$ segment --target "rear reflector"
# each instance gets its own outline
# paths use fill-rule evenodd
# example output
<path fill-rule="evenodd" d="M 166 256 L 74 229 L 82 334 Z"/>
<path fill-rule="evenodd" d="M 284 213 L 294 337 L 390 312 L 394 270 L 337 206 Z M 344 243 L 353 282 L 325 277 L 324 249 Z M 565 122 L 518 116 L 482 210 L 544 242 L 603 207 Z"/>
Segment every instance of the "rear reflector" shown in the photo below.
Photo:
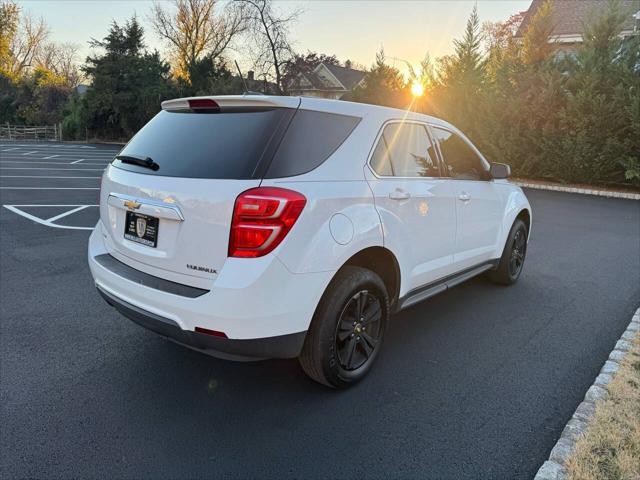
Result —
<path fill-rule="evenodd" d="M 201 333 L 213 336 L 223 338 L 228 338 L 226 334 L 223 332 L 213 330 L 200 327 L 195 327 L 195 331 L 199 333 Z"/>
<path fill-rule="evenodd" d="M 286 236 L 296 222 L 306 203 L 306 198 L 300 193 L 286 189 L 274 187 L 258 187 L 244 192 L 237 197 L 234 208 L 229 243 L 228 256 L 233 257 L 250 258 L 261 257 L 273 251 Z"/>

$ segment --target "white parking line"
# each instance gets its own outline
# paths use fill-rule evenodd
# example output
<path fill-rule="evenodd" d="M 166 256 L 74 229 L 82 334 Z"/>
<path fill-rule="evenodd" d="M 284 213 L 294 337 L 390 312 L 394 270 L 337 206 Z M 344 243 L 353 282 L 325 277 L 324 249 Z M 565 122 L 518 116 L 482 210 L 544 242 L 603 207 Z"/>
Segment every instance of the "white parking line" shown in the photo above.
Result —
<path fill-rule="evenodd" d="M 64 144 L 58 144 L 54 145 L 44 145 L 53 148 L 64 148 L 83 149 L 94 149 L 97 147 L 93 146 L 82 145 Z"/>
<path fill-rule="evenodd" d="M 85 152 L 71 154 L 65 153 L 50 155 L 49 156 L 50 152 L 36 152 L 37 153 L 29 152 L 30 156 L 39 157 L 40 159 L 44 159 L 44 157 L 54 158 L 58 158 L 60 157 L 68 159 L 74 159 L 81 158 L 99 160 L 112 159 L 116 154 L 94 155 L 89 155 Z M 18 158 L 26 155 L 19 152 L 8 152 L 10 153 L 0 155 L 5 159 Z"/>
<path fill-rule="evenodd" d="M 40 178 L 53 179 L 57 178 L 64 179 L 100 179 L 100 176 L 47 176 L 31 175 L 0 175 L 0 178 Z"/>
<path fill-rule="evenodd" d="M 105 165 L 110 163 L 110 159 L 100 159 L 76 158 L 70 157 L 64 158 L 64 157 L 47 160 L 42 159 L 34 156 L 23 158 L 4 158 L 0 161 L 5 162 L 24 162 L 29 163 L 37 161 L 43 161 L 47 163 L 60 164 L 68 164 L 76 160 L 85 160 L 79 163 L 90 163 L 103 164 Z M 29 160 L 31 158 L 34 160 Z"/>
<path fill-rule="evenodd" d="M 85 148 L 95 148 L 97 147 L 81 145 L 67 144 L 39 143 L 17 144 L 11 142 L 0 142 L 0 146 L 12 146 L 18 148 L 18 147 L 41 148 L 66 148 L 70 149 Z M 106 148 L 107 149 L 111 148 L 115 145 L 112 145 Z"/>
<path fill-rule="evenodd" d="M 18 150 L 18 148 L 16 147 L 12 148 L 4 149 L 1 151 L 6 152 L 16 150 Z"/>
<path fill-rule="evenodd" d="M 59 155 L 50 155 L 52 156 L 43 157 L 44 160 L 49 159 L 61 156 Z"/>
<path fill-rule="evenodd" d="M 48 161 L 28 161 L 6 160 L 0 160 L 0 165 L 5 163 L 10 164 L 39 164 L 60 165 L 67 165 L 69 164 L 64 162 Z M 96 165 L 94 166 L 103 165 L 106 167 L 107 163 L 101 163 L 95 162 L 91 163 L 83 163 L 83 165 Z"/>
<path fill-rule="evenodd" d="M 85 160 L 84 158 L 78 160 L 71 162 L 69 163 L 71 164 L 76 164 Z"/>
<path fill-rule="evenodd" d="M 24 156 L 26 155 L 29 155 L 35 153 L 37 153 L 37 151 L 29 151 L 31 152 L 27 152 L 20 154 Z"/>
<path fill-rule="evenodd" d="M 36 167 L 4 167 L 0 166 L 0 171 L 5 170 L 36 170 L 59 171 L 104 171 L 104 168 L 58 168 Z M 61 165 L 66 165 L 65 163 Z"/>
<path fill-rule="evenodd" d="M 84 205 L 76 204 L 18 204 L 10 205 L 10 206 L 23 208 L 44 207 L 76 207 L 80 206 L 87 207 L 99 207 L 99 204 L 88 204 Z M 8 205 L 2 205 L 6 207 Z"/>
<path fill-rule="evenodd" d="M 72 214 L 89 207 L 96 207 L 99 205 L 48 205 L 2 205 L 7 209 L 23 217 L 45 226 L 55 228 L 77 230 L 87 230 L 91 231 L 95 227 L 86 227 L 59 225 L 53 223 L 54 221 Z M 58 215 L 45 220 L 20 209 L 28 207 L 77 207 Z"/>
<path fill-rule="evenodd" d="M 54 222 L 54 221 L 74 213 L 84 209 L 88 207 L 84 205 L 62 213 L 53 217 L 49 218 L 44 221 L 48 222 Z"/>

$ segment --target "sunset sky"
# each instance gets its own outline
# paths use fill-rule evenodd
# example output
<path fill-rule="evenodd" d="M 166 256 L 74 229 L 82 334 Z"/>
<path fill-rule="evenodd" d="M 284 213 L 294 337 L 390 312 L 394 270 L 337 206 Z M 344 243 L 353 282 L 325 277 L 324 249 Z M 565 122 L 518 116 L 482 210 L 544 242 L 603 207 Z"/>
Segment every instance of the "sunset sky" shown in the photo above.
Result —
<path fill-rule="evenodd" d="M 452 40 L 460 35 L 475 1 L 462 0 L 384 1 L 356 1 L 317 0 L 313 1 L 282 1 L 277 3 L 277 7 L 285 11 L 301 6 L 305 11 L 290 31 L 297 51 L 304 52 L 308 50 L 337 55 L 341 61 L 348 59 L 368 67 L 374 61 L 376 52 L 383 45 L 387 57 L 396 57 L 417 64 L 428 51 L 434 58 L 449 53 L 453 50 Z M 162 51 L 164 47 L 152 31 L 146 18 L 153 2 L 145 0 L 130 1 L 78 0 L 19 0 L 19 4 L 27 11 L 35 15 L 44 17 L 50 27 L 52 40 L 76 43 L 81 46 L 82 59 L 90 52 L 86 42 L 92 37 L 100 38 L 104 37 L 112 20 L 123 22 L 136 12 L 145 27 L 147 45 Z M 512 14 L 528 9 L 531 0 L 481 0 L 477 2 L 481 21 L 505 20 Z M 241 50 L 228 54 L 231 59 L 239 59 L 245 68 L 249 66 L 243 59 Z M 398 61 L 396 65 L 404 70 L 402 62 Z"/>

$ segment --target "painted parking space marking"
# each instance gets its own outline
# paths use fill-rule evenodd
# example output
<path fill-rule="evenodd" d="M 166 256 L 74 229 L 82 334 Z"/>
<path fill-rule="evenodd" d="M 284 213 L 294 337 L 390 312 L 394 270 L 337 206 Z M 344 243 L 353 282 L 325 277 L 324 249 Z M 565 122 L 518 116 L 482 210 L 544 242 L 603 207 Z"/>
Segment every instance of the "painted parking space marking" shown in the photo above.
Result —
<path fill-rule="evenodd" d="M 72 168 L 66 167 L 66 164 L 61 164 L 62 168 L 37 167 L 6 167 L 0 166 L 0 171 L 5 170 L 35 170 L 56 171 L 104 171 L 104 168 Z"/>
<path fill-rule="evenodd" d="M 77 212 L 86 208 L 88 207 L 86 205 L 82 205 L 70 210 L 54 216 L 47 219 L 44 221 L 51 223 L 62 218 Z"/>
<path fill-rule="evenodd" d="M 68 160 L 75 160 L 81 158 L 94 161 L 109 161 L 116 155 L 104 155 L 98 156 L 78 155 L 77 154 L 71 155 L 66 154 L 56 155 L 47 155 L 46 152 L 40 152 L 37 154 L 26 155 L 21 153 L 8 155 L 9 154 L 4 154 L 0 155 L 1 158 L 7 160 L 25 160 L 25 157 L 32 158 L 39 160 L 44 160 L 55 159 L 59 161 Z"/>
<path fill-rule="evenodd" d="M 87 230 L 92 231 L 94 227 L 73 226 L 67 225 L 61 225 L 54 223 L 56 221 L 83 210 L 92 207 L 97 207 L 99 206 L 94 204 L 74 205 L 31 204 L 23 204 L 19 205 L 3 205 L 3 207 L 16 214 L 42 225 L 53 228 L 76 230 Z M 23 210 L 23 208 L 41 208 L 43 207 L 74 207 L 62 213 L 46 219 L 33 215 Z"/>
<path fill-rule="evenodd" d="M 75 145 L 71 144 L 41 144 L 36 143 L 22 144 L 16 144 L 13 142 L 9 142 L 5 141 L 0 143 L 0 145 L 4 146 L 8 146 L 10 145 L 14 148 L 26 148 L 24 147 L 33 148 L 45 148 L 68 149 L 77 149 L 82 148 L 87 149 L 96 149 L 96 146 Z M 114 148 L 112 146 L 105 148 L 105 149 Z"/>
<path fill-rule="evenodd" d="M 49 160 L 59 162 L 65 162 L 74 160 L 83 159 L 88 161 L 103 162 L 109 162 L 114 156 L 100 157 L 76 156 L 67 156 L 67 155 L 50 158 L 46 158 L 34 155 L 31 155 L 26 157 L 21 155 L 17 156 L 7 156 L 3 155 L 1 160 L 10 161 L 40 161 Z"/>
<path fill-rule="evenodd" d="M 100 178 L 105 169 L 120 150 L 122 146 L 115 146 L 59 144 L 0 142 L 0 194 L 4 200 L 0 205 L 0 210 L 7 211 L 43 226 L 70 231 L 92 231 L 98 216 L 97 196 L 100 189 Z M 38 199 L 34 201 L 34 194 Z"/>
<path fill-rule="evenodd" d="M 50 158 L 63 159 L 75 159 L 82 158 L 96 160 L 102 160 L 114 158 L 115 154 L 99 155 L 93 155 L 93 156 L 84 154 L 80 155 L 76 154 L 67 154 L 47 155 L 48 152 L 39 152 L 37 156 L 32 154 L 28 156 L 36 157 L 39 159 L 46 159 Z M 7 159 L 20 159 L 20 157 L 24 157 L 25 155 L 21 153 L 12 153 L 10 154 L 2 154 L 2 158 Z"/>
<path fill-rule="evenodd" d="M 51 176 L 29 175 L 1 175 L 0 173 L 0 178 L 34 178 L 57 179 L 100 179 L 100 176 Z"/>
<path fill-rule="evenodd" d="M 100 190 L 100 187 L 20 187 L 0 186 L 0 189 L 9 190 Z"/>
<path fill-rule="evenodd" d="M 7 160 L 0 160 L 0 164 L 38 164 L 61 165 L 68 165 L 68 163 L 52 161 L 29 161 Z M 103 163 L 93 162 L 91 163 L 87 162 L 82 165 L 102 165 L 106 166 L 109 162 L 101 162 Z"/>

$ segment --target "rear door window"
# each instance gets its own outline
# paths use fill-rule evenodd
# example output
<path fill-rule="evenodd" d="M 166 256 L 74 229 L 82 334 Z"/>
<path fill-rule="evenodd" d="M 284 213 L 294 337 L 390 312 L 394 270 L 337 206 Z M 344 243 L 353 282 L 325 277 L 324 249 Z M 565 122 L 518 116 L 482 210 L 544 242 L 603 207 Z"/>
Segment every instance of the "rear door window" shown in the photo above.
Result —
<path fill-rule="evenodd" d="M 440 176 L 437 158 L 433 144 L 430 139 L 425 126 L 421 124 L 409 123 L 393 123 L 385 126 L 374 151 L 370 164 L 374 171 L 381 176 L 412 177 L 436 177 Z"/>

